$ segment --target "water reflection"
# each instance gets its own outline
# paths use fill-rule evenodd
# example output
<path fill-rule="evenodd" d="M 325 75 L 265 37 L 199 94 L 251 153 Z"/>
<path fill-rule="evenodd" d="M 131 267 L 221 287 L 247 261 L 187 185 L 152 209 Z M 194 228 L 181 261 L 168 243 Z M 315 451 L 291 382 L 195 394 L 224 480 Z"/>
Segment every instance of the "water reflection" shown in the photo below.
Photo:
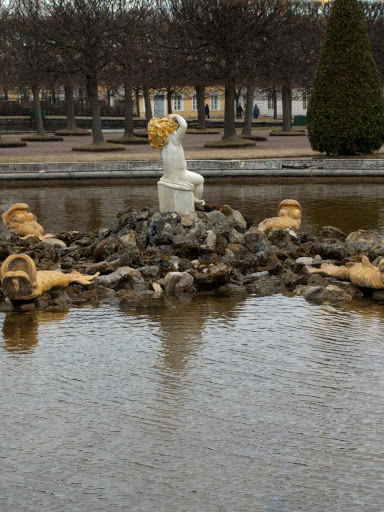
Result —
<path fill-rule="evenodd" d="M 301 297 L 218 297 L 208 294 L 183 301 L 170 297 L 122 309 L 108 304 L 97 308 L 72 309 L 58 323 L 42 320 L 29 329 L 27 339 L 40 342 L 32 357 L 0 350 L 0 408 L 2 412 L 2 477 L 0 484 L 0 510 L 6 512 L 24 509 L 29 502 L 28 512 L 76 510 L 80 501 L 82 512 L 134 510 L 138 512 L 157 511 L 286 511 L 365 510 L 381 512 L 384 497 L 383 440 L 384 381 L 382 377 L 384 322 L 383 313 L 378 306 L 366 307 L 367 301 L 335 307 L 310 305 Z M 5 345 L 8 328 L 1 334 Z"/>
<path fill-rule="evenodd" d="M 282 181 L 255 179 L 226 180 L 221 182 L 207 180 L 204 193 L 207 201 L 220 204 L 229 203 L 235 208 L 240 209 L 244 215 L 258 222 L 264 219 L 275 215 L 277 206 L 283 198 L 293 198 L 298 200 L 303 207 L 303 227 L 333 225 L 348 233 L 358 229 L 374 229 L 380 236 L 384 236 L 384 187 L 378 186 L 383 180 L 374 181 L 367 179 L 363 182 L 356 183 L 352 180 L 345 179 L 341 182 L 330 180 L 326 181 L 313 178 L 309 181 L 300 181 L 293 179 Z M 4 211 L 12 204 L 18 202 L 27 202 L 47 232 L 58 232 L 68 230 L 86 231 L 108 226 L 115 220 L 116 214 L 120 209 L 149 207 L 158 208 L 157 194 L 154 180 L 139 181 L 121 180 L 101 180 L 89 182 L 34 182 L 26 183 L 21 186 L 8 183 L 3 184 L 0 193 L 0 210 Z"/>
<path fill-rule="evenodd" d="M 32 352 L 38 344 L 39 338 L 39 325 L 52 322 L 56 323 L 67 317 L 68 313 L 63 311 L 51 312 L 39 311 L 22 312 L 10 312 L 5 314 L 2 328 L 3 342 L 3 348 L 10 352 Z"/>

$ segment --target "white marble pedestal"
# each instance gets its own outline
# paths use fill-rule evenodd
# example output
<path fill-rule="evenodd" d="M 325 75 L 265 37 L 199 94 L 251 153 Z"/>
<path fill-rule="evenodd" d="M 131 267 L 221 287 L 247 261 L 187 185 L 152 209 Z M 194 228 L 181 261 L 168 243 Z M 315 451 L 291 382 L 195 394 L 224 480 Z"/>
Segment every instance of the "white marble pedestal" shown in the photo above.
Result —
<path fill-rule="evenodd" d="M 190 183 L 182 181 L 161 180 L 157 183 L 160 212 L 168 212 L 187 213 L 195 211 L 194 200 L 194 185 Z"/>

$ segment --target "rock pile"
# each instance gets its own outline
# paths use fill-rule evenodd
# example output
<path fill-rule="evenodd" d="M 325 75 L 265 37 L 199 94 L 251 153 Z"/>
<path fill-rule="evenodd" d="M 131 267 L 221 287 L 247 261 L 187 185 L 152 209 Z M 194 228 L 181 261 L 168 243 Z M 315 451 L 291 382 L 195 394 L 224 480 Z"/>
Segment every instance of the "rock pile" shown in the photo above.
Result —
<path fill-rule="evenodd" d="M 88 234 L 70 232 L 57 234 L 58 244 L 47 244 L 35 238 L 21 240 L 14 236 L 0 240 L 0 258 L 2 262 L 9 254 L 25 253 L 33 258 L 39 270 L 60 269 L 65 272 L 75 269 L 85 274 L 101 273 L 96 283 L 87 289 L 74 285 L 62 290 L 51 291 L 29 303 L 17 306 L 26 309 L 37 307 L 64 307 L 113 298 L 123 302 L 138 302 L 141 298 L 163 293 L 178 294 L 211 291 L 218 293 L 249 293 L 261 296 L 289 292 L 302 295 L 308 300 L 320 302 L 329 301 L 342 301 L 371 294 L 373 290 L 364 290 L 349 283 L 307 272 L 307 265 L 318 266 L 324 262 L 344 264 L 348 261 L 360 262 L 362 254 L 368 256 L 375 266 L 384 256 L 384 247 L 371 231 L 359 231 L 347 235 L 334 227 L 325 227 L 318 233 L 303 230 L 275 229 L 267 233 L 259 231 L 252 221 L 244 219 L 241 213 L 226 205 L 221 206 L 207 205 L 204 211 L 191 214 L 159 213 L 149 209 L 121 211 L 112 227 Z M 14 307 L 1 296 L 0 310 L 6 310 Z M 378 291 L 373 293 L 379 300 L 384 292 Z"/>

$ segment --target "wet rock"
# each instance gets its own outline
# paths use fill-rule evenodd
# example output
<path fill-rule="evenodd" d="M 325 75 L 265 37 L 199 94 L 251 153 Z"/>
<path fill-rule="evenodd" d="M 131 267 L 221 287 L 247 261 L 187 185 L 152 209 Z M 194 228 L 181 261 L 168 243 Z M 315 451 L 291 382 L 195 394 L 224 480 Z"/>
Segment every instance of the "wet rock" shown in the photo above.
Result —
<path fill-rule="evenodd" d="M 152 216 L 148 222 L 148 245 L 158 246 L 163 245 L 167 245 L 172 244 L 173 238 L 177 232 L 177 227 L 180 226 L 180 215 L 176 213 L 157 213 Z"/>
<path fill-rule="evenodd" d="M 166 293 L 173 294 L 188 293 L 194 290 L 193 285 L 194 281 L 193 276 L 186 272 L 170 272 L 165 276 L 164 281 L 164 290 Z"/>
<path fill-rule="evenodd" d="M 332 285 L 334 285 L 343 290 L 354 299 L 358 299 L 363 297 L 363 293 L 359 287 L 355 285 L 348 281 L 341 281 L 331 278 L 326 278 L 327 282 L 328 282 L 327 286 Z"/>
<path fill-rule="evenodd" d="M 153 293 L 154 292 L 146 291 L 125 290 L 121 290 L 117 292 L 116 297 L 120 299 L 121 304 L 126 305 L 135 305 L 148 300 Z"/>
<path fill-rule="evenodd" d="M 244 284 L 249 284 L 254 282 L 255 280 L 264 278 L 268 276 L 270 272 L 266 271 L 260 271 L 262 272 L 257 272 L 245 275 L 244 278 Z"/>
<path fill-rule="evenodd" d="M 245 232 L 247 228 L 247 224 L 245 219 L 239 211 L 235 210 L 229 205 L 225 203 L 220 209 L 221 213 L 225 215 L 231 227 L 241 232 Z"/>
<path fill-rule="evenodd" d="M 233 254 L 235 259 L 240 260 L 251 258 L 252 254 L 245 246 L 239 243 L 229 243 L 226 248 L 227 249 Z"/>
<path fill-rule="evenodd" d="M 347 256 L 345 245 L 340 242 L 332 243 L 334 244 L 324 243 L 314 243 L 311 250 L 312 254 L 318 254 L 324 259 L 331 259 L 343 262 L 346 260 Z"/>
<path fill-rule="evenodd" d="M 311 275 L 310 275 L 307 281 L 307 284 L 310 286 L 321 286 L 326 287 L 329 283 L 325 277 L 320 275 L 321 274 L 313 274 Z"/>
<path fill-rule="evenodd" d="M 295 262 L 296 264 L 305 266 L 308 265 L 313 265 L 314 261 L 314 259 L 310 257 L 298 257 Z"/>
<path fill-rule="evenodd" d="M 374 290 L 372 295 L 372 299 L 376 301 L 381 303 L 384 302 L 384 290 Z"/>
<path fill-rule="evenodd" d="M 64 307 L 68 307 L 70 306 L 72 302 L 70 297 L 66 291 L 61 289 L 56 289 L 58 290 L 50 290 L 49 294 L 51 298 L 53 305 L 58 306 Z"/>
<path fill-rule="evenodd" d="M 220 211 L 216 210 L 204 214 L 207 220 L 209 225 L 208 229 L 211 229 L 215 234 L 220 235 L 225 235 L 229 234 L 231 228 L 226 216 Z"/>
<path fill-rule="evenodd" d="M 326 287 L 324 286 L 308 286 L 303 289 L 301 294 L 302 294 L 305 299 L 310 302 L 314 302 L 321 303 L 325 301 L 326 299 L 327 292 L 326 291 Z"/>
<path fill-rule="evenodd" d="M 228 240 L 230 243 L 241 244 L 243 245 L 245 242 L 245 238 L 244 234 L 241 233 L 234 228 L 233 227 L 228 235 Z"/>
<path fill-rule="evenodd" d="M 41 240 L 41 243 L 46 245 L 53 246 L 61 248 L 66 248 L 67 246 L 63 241 L 56 238 L 48 238 Z"/>
<path fill-rule="evenodd" d="M 15 309 L 12 303 L 7 299 L 0 303 L 0 312 L 4 312 L 4 313 L 13 311 Z"/>
<path fill-rule="evenodd" d="M 207 235 L 204 241 L 203 246 L 205 250 L 208 250 L 213 252 L 216 250 L 216 246 L 217 236 L 212 230 L 208 230 L 207 233 Z"/>
<path fill-rule="evenodd" d="M 144 282 L 141 272 L 136 269 L 126 266 L 124 267 L 120 267 L 110 274 L 106 275 L 100 276 L 96 279 L 96 284 L 108 288 L 119 289 L 120 283 L 123 279 L 124 284 L 123 288 L 128 286 L 130 287 L 139 282 Z"/>
<path fill-rule="evenodd" d="M 191 227 L 191 226 L 199 221 L 199 219 L 198 215 L 194 212 L 190 212 L 190 213 L 180 215 L 181 219 L 181 225 L 185 227 Z"/>
<path fill-rule="evenodd" d="M 96 273 L 96 272 L 100 272 L 100 274 L 109 274 L 115 271 L 120 265 L 120 261 L 121 260 L 118 259 L 111 261 L 104 261 L 96 263 L 93 264 L 86 267 L 86 273 L 92 275 Z"/>
<path fill-rule="evenodd" d="M 320 231 L 318 235 L 319 237 L 323 238 L 332 239 L 336 239 L 345 240 L 345 239 L 347 235 L 342 231 L 336 227 L 330 226 L 324 226 Z"/>
<path fill-rule="evenodd" d="M 254 253 L 258 253 L 262 251 L 269 251 L 269 245 L 265 233 L 257 230 L 252 230 L 246 232 L 244 236 L 244 245 L 250 252 Z"/>
<path fill-rule="evenodd" d="M 93 289 L 89 290 L 89 289 L 78 294 L 72 299 L 75 304 L 89 304 L 98 305 L 100 301 L 99 290 L 100 289 Z"/>
<path fill-rule="evenodd" d="M 119 233 L 122 235 L 126 232 L 133 230 L 135 230 L 138 220 L 138 213 L 132 209 L 127 211 L 122 211 L 117 214 L 117 220 L 112 226 L 111 231 L 116 234 Z"/>
<path fill-rule="evenodd" d="M 93 252 L 93 256 L 96 261 L 101 261 L 105 260 L 113 254 L 115 254 L 117 250 L 117 241 L 115 237 L 108 237 L 97 244 Z"/>
<path fill-rule="evenodd" d="M 134 231 L 129 231 L 128 233 L 122 236 L 118 237 L 118 242 L 117 246 L 117 250 L 123 253 L 120 258 L 121 266 L 131 266 L 140 263 L 140 252 L 138 248 L 136 239 L 136 235 Z"/>
<path fill-rule="evenodd" d="M 224 263 L 220 263 L 211 267 L 210 266 L 208 273 L 198 272 L 194 275 L 195 283 L 198 289 L 205 290 L 210 290 L 215 289 L 225 284 L 230 280 L 233 270 L 230 266 Z"/>
<path fill-rule="evenodd" d="M 137 270 L 141 273 L 144 278 L 155 278 L 159 277 L 160 273 L 160 267 L 157 265 L 150 265 L 152 266 L 140 267 Z"/>
<path fill-rule="evenodd" d="M 352 296 L 340 287 L 333 285 L 327 285 L 326 287 L 322 286 L 308 286 L 304 289 L 302 294 L 305 299 L 310 302 L 322 303 L 327 301 L 328 302 L 336 302 L 347 301 L 352 300 Z"/>
<path fill-rule="evenodd" d="M 351 254 L 364 253 L 368 253 L 374 249 L 378 246 L 378 241 L 376 236 L 373 231 L 363 230 L 358 230 L 358 231 L 350 233 L 345 240 L 346 246 L 350 253 Z"/>
<path fill-rule="evenodd" d="M 267 277 L 263 277 L 254 281 L 246 287 L 249 292 L 258 296 L 266 296 L 275 294 L 280 293 L 285 290 L 285 286 L 279 277 L 275 276 L 269 276 Z"/>
<path fill-rule="evenodd" d="M 225 295 L 242 294 L 246 294 L 247 290 L 245 286 L 236 284 L 234 283 L 228 283 L 216 289 L 216 293 Z"/>
<path fill-rule="evenodd" d="M 104 286 L 99 285 L 97 289 L 99 298 L 102 301 L 107 301 L 115 298 L 116 297 L 116 293 L 114 289 L 104 287 Z"/>

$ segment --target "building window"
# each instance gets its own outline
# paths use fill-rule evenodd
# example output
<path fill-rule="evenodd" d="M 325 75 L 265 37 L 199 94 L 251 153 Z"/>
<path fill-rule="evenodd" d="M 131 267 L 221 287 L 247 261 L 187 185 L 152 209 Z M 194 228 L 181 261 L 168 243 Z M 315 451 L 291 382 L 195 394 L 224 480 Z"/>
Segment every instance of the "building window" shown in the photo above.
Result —
<path fill-rule="evenodd" d="M 196 94 L 193 94 L 192 97 L 192 110 L 196 111 L 197 109 L 197 98 Z"/>
<path fill-rule="evenodd" d="M 308 95 L 306 91 L 303 91 L 302 94 L 303 105 L 303 109 L 307 109 L 308 97 Z"/>
<path fill-rule="evenodd" d="M 182 111 L 183 109 L 183 99 L 182 95 L 176 94 L 173 99 L 173 110 L 176 111 Z"/>
<path fill-rule="evenodd" d="M 274 110 L 275 106 L 274 95 L 273 97 L 272 93 L 268 93 L 268 110 Z"/>
<path fill-rule="evenodd" d="M 215 110 L 220 110 L 220 95 L 218 94 L 212 94 L 210 97 L 210 109 L 214 111 Z"/>

